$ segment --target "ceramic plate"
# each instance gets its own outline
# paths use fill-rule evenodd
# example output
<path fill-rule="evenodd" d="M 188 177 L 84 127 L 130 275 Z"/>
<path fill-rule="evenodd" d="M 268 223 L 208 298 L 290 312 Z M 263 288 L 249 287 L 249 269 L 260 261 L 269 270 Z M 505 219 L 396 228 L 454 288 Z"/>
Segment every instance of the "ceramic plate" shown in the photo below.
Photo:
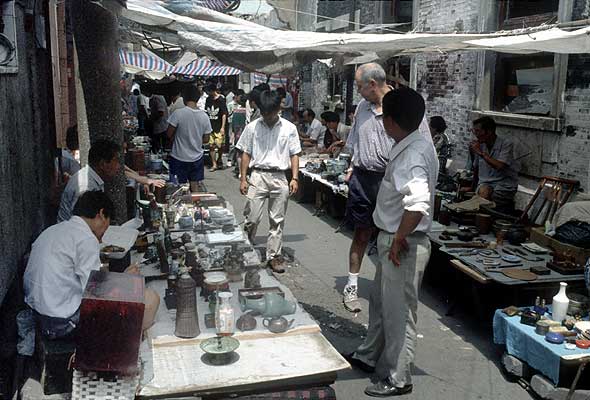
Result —
<path fill-rule="evenodd" d="M 521 261 L 520 257 L 512 255 L 503 255 L 502 258 L 504 261 L 512 263 L 516 263 Z"/>

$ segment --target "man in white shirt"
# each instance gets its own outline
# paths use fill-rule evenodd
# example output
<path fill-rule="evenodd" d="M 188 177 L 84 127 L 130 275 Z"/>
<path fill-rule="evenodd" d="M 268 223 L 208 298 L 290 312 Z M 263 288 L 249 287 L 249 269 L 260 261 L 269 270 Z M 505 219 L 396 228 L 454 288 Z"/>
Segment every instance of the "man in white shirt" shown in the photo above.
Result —
<path fill-rule="evenodd" d="M 183 96 L 186 106 L 176 111 L 170 116 L 168 121 L 169 125 L 167 134 L 169 139 L 172 143 L 172 150 L 170 160 L 170 172 L 171 178 L 175 175 L 179 183 L 183 183 L 190 182 L 191 190 L 194 192 L 199 191 L 200 185 L 204 178 L 203 143 L 209 142 L 209 135 L 212 130 L 208 115 L 203 111 L 197 108 L 197 103 L 199 96 L 199 92 L 197 88 L 191 85 L 186 87 Z"/>
<path fill-rule="evenodd" d="M 104 191 L 104 183 L 116 176 L 120 169 L 120 163 L 119 159 L 120 155 L 121 147 L 113 141 L 102 139 L 94 142 L 89 150 L 88 159 L 89 164 L 81 169 L 69 179 L 62 195 L 57 218 L 58 222 L 66 221 L 70 219 L 74 207 L 79 197 L 83 192 L 97 190 Z"/>
<path fill-rule="evenodd" d="M 52 226 L 42 232 L 33 245 L 24 276 L 25 301 L 36 313 L 42 332 L 50 338 L 65 336 L 70 333 L 78 322 L 78 313 L 83 293 L 91 271 L 101 269 L 99 244 L 110 223 L 114 210 L 111 200 L 102 191 L 89 191 L 80 196 L 71 219 Z"/>
<path fill-rule="evenodd" d="M 255 238 L 257 228 L 262 216 L 264 203 L 268 198 L 269 231 L 267 243 L 266 258 L 269 266 L 276 272 L 284 272 L 284 261 L 281 256 L 282 246 L 282 236 L 289 195 L 296 193 L 298 189 L 299 155 L 301 151 L 297 130 L 295 125 L 279 116 L 281 101 L 280 95 L 275 91 L 262 91 L 256 104 L 260 110 L 262 117 L 247 125 L 237 143 L 236 147 L 243 152 L 241 164 L 240 192 L 248 198 L 244 213 L 246 218 L 245 229 L 251 241 Z M 290 168 L 293 176 L 289 184 L 286 178 L 285 173 Z M 247 172 L 249 168 L 252 172 L 248 180 Z"/>
<path fill-rule="evenodd" d="M 306 109 L 303 113 L 303 120 L 308 126 L 307 130 L 306 135 L 302 136 L 303 142 L 303 147 L 312 147 L 317 146 L 318 149 L 322 149 L 323 145 L 325 132 L 325 128 L 320 121 L 316 119 L 316 115 L 314 111 L 310 109 Z"/>
<path fill-rule="evenodd" d="M 432 224 L 432 209 L 439 166 L 433 142 L 418 130 L 424 115 L 425 106 L 423 98 L 414 90 L 404 87 L 388 93 L 383 99 L 383 123 L 387 134 L 395 140 L 378 194 L 376 207 L 373 216 L 375 224 L 380 230 L 377 243 L 379 258 L 370 299 L 370 313 L 368 333 L 364 342 L 354 353 L 347 357 L 352 364 L 366 370 L 374 369 L 380 381 L 364 389 L 367 395 L 377 397 L 401 395 L 412 391 L 411 370 L 416 348 L 416 325 L 419 287 L 430 256 L 430 242 L 427 236 Z"/>
<path fill-rule="evenodd" d="M 52 226 L 42 232 L 33 244 L 23 279 L 26 303 L 34 310 L 35 319 L 42 334 L 50 339 L 70 337 L 79 322 L 79 309 L 84 291 L 91 272 L 100 269 L 100 242 L 109 225 L 114 212 L 114 205 L 107 195 L 100 191 L 87 191 L 80 196 L 74 208 L 74 215 L 71 219 Z M 151 288 L 144 291 L 146 307 L 144 315 L 143 328 L 147 329 L 151 325 L 159 304 L 159 297 Z M 138 273 L 137 265 L 132 265 L 124 272 L 131 273 Z"/>

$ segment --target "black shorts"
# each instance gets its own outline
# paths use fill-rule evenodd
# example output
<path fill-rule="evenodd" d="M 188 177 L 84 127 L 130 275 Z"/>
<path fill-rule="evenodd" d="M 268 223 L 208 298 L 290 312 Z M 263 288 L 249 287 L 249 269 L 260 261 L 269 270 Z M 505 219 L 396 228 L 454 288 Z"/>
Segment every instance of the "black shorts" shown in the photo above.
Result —
<path fill-rule="evenodd" d="M 375 209 L 377 196 L 381 182 L 385 173 L 363 170 L 358 168 L 354 168 L 349 183 L 348 199 L 346 209 L 346 222 L 355 228 L 366 228 L 375 227 L 372 216 Z"/>

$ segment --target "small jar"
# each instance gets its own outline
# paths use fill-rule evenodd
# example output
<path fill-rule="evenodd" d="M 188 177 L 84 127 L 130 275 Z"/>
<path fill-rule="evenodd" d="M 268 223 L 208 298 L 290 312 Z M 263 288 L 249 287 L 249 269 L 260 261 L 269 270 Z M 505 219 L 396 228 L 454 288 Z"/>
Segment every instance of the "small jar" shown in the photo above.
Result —
<path fill-rule="evenodd" d="M 234 334 L 235 327 L 234 322 L 234 311 L 231 302 L 233 295 L 231 292 L 218 292 L 217 298 L 216 313 L 216 319 L 215 317 L 217 335 L 222 336 L 230 336 Z"/>

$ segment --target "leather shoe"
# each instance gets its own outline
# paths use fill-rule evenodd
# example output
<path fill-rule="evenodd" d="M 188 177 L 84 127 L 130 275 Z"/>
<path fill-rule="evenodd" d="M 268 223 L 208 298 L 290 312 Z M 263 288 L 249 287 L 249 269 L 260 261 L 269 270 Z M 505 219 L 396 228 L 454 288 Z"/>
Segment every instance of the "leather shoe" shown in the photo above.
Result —
<path fill-rule="evenodd" d="M 377 383 L 369 386 L 365 389 L 364 393 L 369 396 L 376 397 L 384 397 L 397 396 L 407 394 L 412 392 L 413 387 L 414 386 L 410 384 L 403 387 L 402 388 L 396 387 L 389 382 L 389 380 L 381 380 Z"/>
<path fill-rule="evenodd" d="M 375 371 L 375 367 L 372 366 L 356 358 L 354 358 L 354 352 L 352 353 L 342 354 L 343 358 L 351 364 L 351 366 L 355 367 L 367 373 L 372 373 Z"/>

